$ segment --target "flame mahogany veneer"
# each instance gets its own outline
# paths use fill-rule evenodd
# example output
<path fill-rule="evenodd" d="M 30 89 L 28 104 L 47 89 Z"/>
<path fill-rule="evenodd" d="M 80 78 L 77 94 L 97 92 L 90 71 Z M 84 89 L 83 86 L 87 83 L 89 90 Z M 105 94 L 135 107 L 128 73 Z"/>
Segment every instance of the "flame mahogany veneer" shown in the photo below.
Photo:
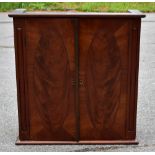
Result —
<path fill-rule="evenodd" d="M 14 19 L 14 32 L 15 44 L 16 66 L 17 88 L 18 100 L 19 126 L 19 139 L 16 144 L 137 144 L 136 137 L 136 120 L 138 75 L 139 53 L 140 32 L 141 18 L 146 15 L 137 12 L 127 13 L 51 13 L 32 13 L 17 12 L 9 14 Z"/>

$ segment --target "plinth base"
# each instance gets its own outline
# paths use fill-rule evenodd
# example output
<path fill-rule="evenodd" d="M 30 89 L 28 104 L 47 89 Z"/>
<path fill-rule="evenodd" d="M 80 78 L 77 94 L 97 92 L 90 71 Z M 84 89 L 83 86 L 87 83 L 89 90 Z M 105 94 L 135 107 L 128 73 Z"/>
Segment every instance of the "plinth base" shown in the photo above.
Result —
<path fill-rule="evenodd" d="M 96 144 L 100 145 L 98 144 L 111 145 L 118 145 L 116 144 L 121 145 L 137 145 L 138 143 L 138 141 L 134 140 L 105 140 L 101 141 L 103 140 L 93 141 L 77 141 L 79 142 L 73 141 L 39 141 L 25 140 L 21 140 L 17 139 L 16 144 L 17 145 L 59 145 L 57 144 L 66 145 L 70 144 L 77 145 L 91 145 Z"/>

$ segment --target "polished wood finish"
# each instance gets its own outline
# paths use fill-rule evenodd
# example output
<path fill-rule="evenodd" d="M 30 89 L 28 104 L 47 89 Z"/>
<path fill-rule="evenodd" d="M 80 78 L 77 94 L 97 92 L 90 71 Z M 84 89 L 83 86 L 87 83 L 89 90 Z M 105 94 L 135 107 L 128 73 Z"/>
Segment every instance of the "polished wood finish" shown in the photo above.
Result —
<path fill-rule="evenodd" d="M 135 140 L 136 136 L 136 122 L 137 100 L 139 52 L 140 32 L 141 18 L 145 15 L 137 13 L 114 14 L 94 13 L 42 13 L 15 13 L 8 15 L 14 18 L 15 45 L 16 65 L 17 88 L 18 98 L 19 126 L 19 139 L 16 144 L 96 144 L 138 144 Z"/>
<path fill-rule="evenodd" d="M 104 18 L 123 18 L 121 17 L 126 18 L 140 18 L 145 17 L 145 14 L 141 13 L 137 10 L 129 10 L 128 12 L 122 13 L 117 13 L 101 12 L 71 12 L 73 11 L 65 12 L 26 12 L 24 8 L 22 13 L 22 10 L 18 10 L 9 14 L 10 17 L 23 17 L 21 18 L 26 17 L 62 17 L 60 18 L 65 17 L 70 17 L 87 18 L 95 18 L 93 17 L 101 18 L 99 17 Z"/>
<path fill-rule="evenodd" d="M 103 20 L 99 19 L 81 19 L 80 22 L 80 39 L 79 37 L 80 43 L 80 66 L 79 77 L 83 84 L 80 88 L 80 112 L 81 128 L 80 135 L 82 140 L 99 140 L 106 139 L 104 140 L 124 139 L 125 137 L 126 110 L 128 93 L 127 90 L 129 86 L 127 79 L 129 75 L 127 71 L 129 67 L 128 54 L 128 43 L 129 39 L 128 35 L 129 31 L 130 20 L 120 19 L 107 19 Z"/>
<path fill-rule="evenodd" d="M 115 144 L 122 145 L 135 145 L 140 144 L 137 141 L 133 140 L 111 140 L 111 141 L 109 140 L 105 141 L 107 140 L 101 141 L 77 141 L 79 142 L 75 141 L 20 141 L 19 138 L 16 142 L 16 145 L 52 145 L 50 144 L 59 145 L 80 145 L 78 144 L 83 145 L 90 145 L 97 144 L 112 145 L 117 145 Z"/>
<path fill-rule="evenodd" d="M 74 85 L 72 85 L 72 82 L 75 78 L 75 69 L 74 40 L 74 28 L 72 24 L 72 20 L 68 19 L 54 19 L 49 20 L 41 19 L 33 20 L 35 19 L 29 19 L 26 24 L 26 36 L 27 40 L 26 44 L 27 50 L 27 63 L 28 77 L 29 97 L 30 109 L 29 107 L 30 115 L 30 139 L 37 140 L 77 140 L 76 127 L 75 97 Z M 66 31 L 67 28 L 70 31 Z M 61 28 L 63 24 L 63 29 Z"/>

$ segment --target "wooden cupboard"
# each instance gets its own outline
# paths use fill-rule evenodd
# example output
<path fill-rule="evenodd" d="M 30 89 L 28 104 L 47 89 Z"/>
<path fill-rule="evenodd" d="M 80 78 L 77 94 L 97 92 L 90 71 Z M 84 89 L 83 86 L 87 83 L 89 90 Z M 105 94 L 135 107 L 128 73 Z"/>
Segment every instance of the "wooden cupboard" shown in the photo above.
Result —
<path fill-rule="evenodd" d="M 19 138 L 16 144 L 93 144 L 97 143 L 108 144 L 133 144 L 137 143 L 136 139 L 136 120 L 138 75 L 139 53 L 140 32 L 141 18 L 146 15 L 133 11 L 128 13 L 88 13 L 56 12 L 45 13 L 15 12 L 8 15 L 13 18 L 14 24 L 15 52 L 16 58 L 16 69 L 19 119 Z"/>

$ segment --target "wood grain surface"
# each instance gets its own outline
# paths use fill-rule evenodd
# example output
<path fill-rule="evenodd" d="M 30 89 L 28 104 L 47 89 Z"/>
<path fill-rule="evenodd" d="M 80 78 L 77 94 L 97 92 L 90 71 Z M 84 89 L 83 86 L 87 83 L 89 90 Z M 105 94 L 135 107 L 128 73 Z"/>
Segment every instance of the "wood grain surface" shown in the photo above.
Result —
<path fill-rule="evenodd" d="M 50 144 L 57 143 L 91 143 L 107 143 L 111 144 L 116 143 L 135 143 L 136 131 L 136 123 L 137 101 L 139 53 L 140 31 L 140 25 L 141 21 L 139 16 L 133 18 L 126 18 L 122 16 L 115 17 L 113 16 L 104 18 L 97 18 L 97 15 L 83 18 L 69 16 L 65 17 L 46 18 L 29 16 L 26 18 L 23 16 L 14 19 L 16 59 L 19 120 L 19 143 L 23 144 L 25 139 L 25 144 L 38 143 Z"/>
<path fill-rule="evenodd" d="M 127 91 L 128 87 L 127 78 L 128 62 L 128 45 L 129 39 L 128 35 L 129 31 L 129 26 L 130 22 L 127 20 L 110 20 L 89 19 L 85 20 L 80 20 L 80 73 L 79 77 L 84 83 L 80 88 L 80 120 L 81 125 L 80 136 L 82 140 L 86 140 L 117 139 L 121 139 L 125 138 L 125 125 L 126 115 L 125 111 L 127 104 Z"/>
<path fill-rule="evenodd" d="M 76 140 L 76 120 L 75 116 L 74 87 L 72 84 L 72 80 L 74 80 L 75 69 L 74 46 L 74 36 L 73 25 L 71 20 L 58 19 L 52 20 L 44 20 L 41 19 L 37 21 L 29 20 L 27 24 L 27 57 L 29 58 L 27 63 L 29 72 L 29 96 L 31 105 L 30 106 L 30 135 L 31 139 L 40 140 Z M 61 28 L 63 25 L 63 29 Z"/>

